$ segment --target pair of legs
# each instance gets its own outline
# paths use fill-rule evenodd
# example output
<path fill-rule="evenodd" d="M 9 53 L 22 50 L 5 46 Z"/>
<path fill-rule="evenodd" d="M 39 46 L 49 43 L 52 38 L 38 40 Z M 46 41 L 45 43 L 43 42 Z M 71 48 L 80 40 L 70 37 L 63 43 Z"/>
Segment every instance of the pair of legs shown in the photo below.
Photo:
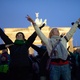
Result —
<path fill-rule="evenodd" d="M 60 80 L 60 76 L 62 79 L 63 80 L 71 80 L 71 72 L 69 64 L 61 65 L 52 65 L 51 63 L 50 70 L 50 80 Z"/>

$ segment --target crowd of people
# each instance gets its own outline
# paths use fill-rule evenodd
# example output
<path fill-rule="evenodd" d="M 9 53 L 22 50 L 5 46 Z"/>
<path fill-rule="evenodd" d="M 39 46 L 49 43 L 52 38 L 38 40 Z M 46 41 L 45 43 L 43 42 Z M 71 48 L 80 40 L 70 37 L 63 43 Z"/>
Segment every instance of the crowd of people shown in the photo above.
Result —
<path fill-rule="evenodd" d="M 2 54 L 0 56 L 0 80 L 33 80 L 80 80 L 80 61 L 80 49 L 78 49 L 72 53 L 72 52 L 69 51 L 69 49 L 67 49 L 67 43 L 72 37 L 75 32 L 76 32 L 77 28 L 80 28 L 79 24 L 80 22 L 80 18 L 75 22 L 74 23 L 68 33 L 62 36 L 60 34 L 58 29 L 57 28 L 53 28 L 50 32 L 49 34 L 49 38 L 46 38 L 46 37 L 41 31 L 42 28 L 45 27 L 45 24 L 41 25 L 43 26 L 38 26 L 33 19 L 29 16 L 26 16 L 27 20 L 32 23 L 35 30 L 35 31 L 26 41 L 25 36 L 22 32 L 18 32 L 16 35 L 16 38 L 14 42 L 7 36 L 1 28 L 0 29 L 0 36 L 2 40 L 3 40 L 5 44 L 1 44 L 0 46 L 0 50 L 2 50 Z M 37 47 L 39 46 L 33 44 L 33 43 L 38 35 L 41 40 L 41 44 L 42 43 L 41 47 Z M 29 52 L 29 48 L 32 47 L 36 52 L 37 50 L 38 55 L 36 56 L 30 55 Z M 8 48 L 10 52 L 10 54 L 8 54 L 8 53 Z M 48 64 L 49 64 L 49 68 L 47 69 Z M 47 61 L 50 59 L 50 62 Z"/>

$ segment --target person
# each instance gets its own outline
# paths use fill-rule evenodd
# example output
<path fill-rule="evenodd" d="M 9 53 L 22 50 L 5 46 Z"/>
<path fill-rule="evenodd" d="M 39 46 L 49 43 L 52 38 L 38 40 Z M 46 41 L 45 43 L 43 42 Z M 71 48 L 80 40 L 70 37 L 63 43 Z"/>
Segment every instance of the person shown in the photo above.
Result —
<path fill-rule="evenodd" d="M 71 80 L 71 73 L 68 60 L 67 61 L 68 54 L 67 47 L 67 43 L 72 37 L 78 27 L 80 21 L 80 17 L 74 24 L 72 28 L 71 28 L 67 34 L 61 38 L 60 39 L 60 34 L 58 29 L 57 28 L 53 28 L 50 32 L 49 35 L 49 39 L 46 38 L 46 37 L 40 30 L 37 26 L 38 25 L 33 26 L 36 31 L 36 32 L 41 40 L 44 42 L 47 48 L 48 54 L 49 55 L 51 59 L 50 66 L 50 80 L 59 80 L 60 79 L 60 75 L 61 76 L 63 80 Z M 52 56 L 50 56 L 50 54 L 52 50 L 56 43 L 58 43 L 56 47 L 54 48 L 54 52 Z M 33 22 L 35 21 L 29 16 L 27 16 L 28 21 Z M 57 42 L 60 41 L 59 43 Z"/>
<path fill-rule="evenodd" d="M 69 61 L 71 62 L 72 70 L 72 80 L 80 80 L 80 49 L 76 48 L 78 49 L 74 50 L 73 54 L 71 51 L 69 51 L 70 55 Z"/>
<path fill-rule="evenodd" d="M 24 34 L 22 32 L 18 32 L 16 35 L 16 38 L 14 42 L 7 36 L 1 28 L 0 29 L 0 36 L 2 40 L 3 40 L 6 45 L 12 45 L 10 46 L 9 47 L 10 53 L 10 57 L 9 72 L 10 80 L 20 80 L 18 79 L 23 80 L 32 80 L 32 67 L 29 59 L 28 58 L 28 53 L 29 55 L 28 50 L 29 49 L 31 45 L 34 41 L 37 35 L 35 31 L 26 41 Z M 39 28 L 41 29 L 44 25 L 44 24 Z M 35 25 L 34 22 L 33 25 Z"/>
<path fill-rule="evenodd" d="M 8 61 L 9 63 L 9 56 L 7 48 L 3 49 L 2 48 L 2 53 L 0 59 L 1 60 L 0 67 L 0 78 L 1 80 L 5 80 L 8 79 L 8 74 L 9 66 Z"/>
<path fill-rule="evenodd" d="M 69 53 L 68 56 L 68 60 L 70 65 L 71 71 L 71 80 L 76 80 L 76 62 L 74 50 L 72 53 L 69 48 L 70 48 L 70 45 L 67 49 Z"/>
<path fill-rule="evenodd" d="M 9 58 L 9 54 L 7 54 L 8 50 L 7 48 L 13 44 L 10 45 L 0 44 L 0 51 L 1 49 L 2 53 L 5 53 L 5 51 L 8 56 L 8 60 Z M 0 59 L 2 55 L 3 54 L 0 54 Z M 1 58 L 0 60 L 0 65 L 1 63 Z"/>
<path fill-rule="evenodd" d="M 74 80 L 80 80 L 80 49 L 76 49 L 74 52 L 75 62 L 75 77 L 76 79 Z"/>
<path fill-rule="evenodd" d="M 39 73 L 40 69 L 39 71 L 39 61 L 37 59 L 39 58 L 35 58 L 37 57 L 32 54 L 30 54 L 29 57 L 30 60 L 32 65 L 33 75 L 33 79 L 31 80 L 40 80 L 40 78 L 39 75 L 40 77 Z"/>
<path fill-rule="evenodd" d="M 37 51 L 38 55 L 37 54 L 36 58 L 39 63 L 39 67 L 40 71 L 39 69 L 40 80 L 49 80 L 49 75 L 46 69 L 47 61 L 49 57 L 48 54 L 46 47 L 43 41 L 41 41 L 42 45 L 39 47 L 33 44 L 31 46 L 33 49 Z"/>

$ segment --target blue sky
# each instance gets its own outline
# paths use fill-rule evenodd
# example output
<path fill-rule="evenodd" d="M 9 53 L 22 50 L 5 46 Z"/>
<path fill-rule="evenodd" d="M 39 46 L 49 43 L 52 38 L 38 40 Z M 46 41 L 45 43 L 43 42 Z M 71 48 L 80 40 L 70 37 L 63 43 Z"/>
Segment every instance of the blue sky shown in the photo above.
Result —
<path fill-rule="evenodd" d="M 64 26 L 68 27 L 70 26 L 71 28 L 71 22 L 76 21 L 79 17 L 80 19 L 80 0 L 0 0 L 0 26 L 2 29 L 7 28 L 25 28 L 29 26 L 30 24 L 26 19 L 25 17 L 27 14 L 31 16 L 34 20 L 35 18 L 35 13 L 38 12 L 39 12 L 39 17 L 43 19 L 43 20 L 46 19 L 47 19 L 47 25 L 51 27 L 64 27 Z M 77 31 L 74 35 L 73 38 L 74 38 L 73 43 L 74 46 L 80 46 L 80 36 L 79 38 L 80 31 L 78 28 Z M 0 42 L 1 44 L 1 39 Z"/>

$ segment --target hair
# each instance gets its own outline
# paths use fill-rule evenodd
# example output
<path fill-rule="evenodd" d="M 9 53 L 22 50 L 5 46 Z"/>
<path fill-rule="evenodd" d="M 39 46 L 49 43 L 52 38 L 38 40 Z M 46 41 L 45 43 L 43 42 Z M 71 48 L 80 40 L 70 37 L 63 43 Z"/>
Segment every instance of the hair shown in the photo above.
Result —
<path fill-rule="evenodd" d="M 25 40 L 25 36 L 24 33 L 20 32 L 19 31 L 16 35 L 16 38 L 18 34 L 22 34 L 24 40 Z"/>
<path fill-rule="evenodd" d="M 54 28 L 52 29 L 51 30 L 49 34 L 49 38 L 51 38 L 52 37 Z"/>
<path fill-rule="evenodd" d="M 55 28 L 51 29 L 51 30 L 49 34 L 49 38 L 50 38 L 54 35 L 53 34 L 55 35 L 54 30 L 57 30 L 55 29 L 59 30 L 56 28 Z"/>

